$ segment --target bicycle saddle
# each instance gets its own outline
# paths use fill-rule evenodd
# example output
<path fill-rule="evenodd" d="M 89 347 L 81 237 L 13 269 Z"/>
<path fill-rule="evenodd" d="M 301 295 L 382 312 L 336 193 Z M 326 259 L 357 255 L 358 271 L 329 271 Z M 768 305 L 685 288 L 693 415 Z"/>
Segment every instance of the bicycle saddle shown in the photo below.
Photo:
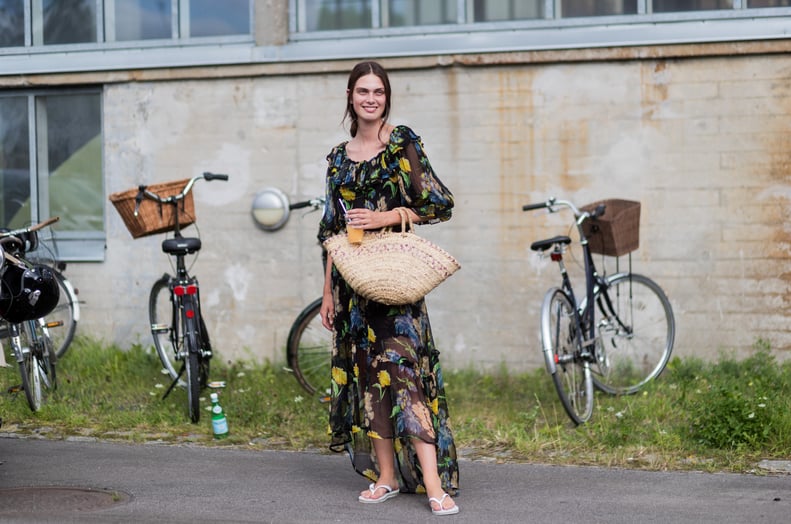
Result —
<path fill-rule="evenodd" d="M 198 238 L 170 238 L 162 241 L 162 251 L 169 254 L 176 255 L 182 255 L 193 254 L 201 249 L 201 240 Z"/>
<path fill-rule="evenodd" d="M 544 251 L 556 244 L 563 244 L 567 245 L 571 243 L 570 237 L 566 236 L 555 236 L 555 237 L 547 239 L 536 241 L 531 244 L 531 250 L 538 251 Z"/>

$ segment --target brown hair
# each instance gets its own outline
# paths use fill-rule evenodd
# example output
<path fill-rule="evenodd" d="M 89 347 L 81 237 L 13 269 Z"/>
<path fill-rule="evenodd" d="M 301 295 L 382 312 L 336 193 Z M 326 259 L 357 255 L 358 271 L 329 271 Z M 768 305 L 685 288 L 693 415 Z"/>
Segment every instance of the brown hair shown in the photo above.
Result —
<path fill-rule="evenodd" d="M 354 111 L 352 102 L 353 90 L 357 82 L 360 78 L 369 74 L 374 74 L 382 81 L 385 91 L 385 108 L 382 117 L 382 122 L 381 127 L 383 127 L 388 118 L 391 102 L 391 89 L 388 75 L 384 68 L 378 63 L 374 61 L 364 61 L 355 65 L 350 74 L 347 85 L 347 102 L 343 122 L 348 118 L 351 120 L 350 129 L 350 133 L 352 137 L 356 136 L 358 128 L 358 116 Z"/>

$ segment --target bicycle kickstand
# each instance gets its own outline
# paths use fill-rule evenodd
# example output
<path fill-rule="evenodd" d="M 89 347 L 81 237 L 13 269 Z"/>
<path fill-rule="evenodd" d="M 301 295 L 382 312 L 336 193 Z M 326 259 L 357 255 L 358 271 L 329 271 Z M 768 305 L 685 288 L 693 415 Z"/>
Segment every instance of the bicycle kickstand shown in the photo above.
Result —
<path fill-rule="evenodd" d="M 169 387 L 163 396 L 162 399 L 163 401 L 167 397 L 177 384 L 180 379 L 186 368 L 186 363 L 182 362 L 181 368 L 178 374 Z"/>

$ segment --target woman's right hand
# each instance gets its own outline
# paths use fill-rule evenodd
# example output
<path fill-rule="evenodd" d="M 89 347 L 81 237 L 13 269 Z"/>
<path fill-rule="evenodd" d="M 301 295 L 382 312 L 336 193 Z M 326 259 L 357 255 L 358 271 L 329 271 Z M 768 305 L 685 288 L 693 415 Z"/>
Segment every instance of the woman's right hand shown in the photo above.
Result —
<path fill-rule="evenodd" d="M 325 328 L 331 331 L 333 330 L 333 326 L 335 313 L 331 279 L 332 258 L 328 253 L 326 263 L 322 302 L 320 310 L 320 313 L 322 324 Z"/>
<path fill-rule="evenodd" d="M 332 293 L 325 293 L 323 295 L 320 313 L 322 324 L 325 328 L 331 331 L 334 329 L 333 324 L 335 312 L 334 311 L 334 303 Z"/>

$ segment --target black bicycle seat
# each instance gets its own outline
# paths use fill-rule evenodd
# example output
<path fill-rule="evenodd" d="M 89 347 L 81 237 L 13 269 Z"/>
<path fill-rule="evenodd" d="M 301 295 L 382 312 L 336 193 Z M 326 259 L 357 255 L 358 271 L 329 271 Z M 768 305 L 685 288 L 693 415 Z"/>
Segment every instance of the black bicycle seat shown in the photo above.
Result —
<path fill-rule="evenodd" d="M 201 249 L 201 240 L 198 238 L 170 238 L 162 241 L 162 251 L 172 255 L 182 255 L 193 254 Z"/>
<path fill-rule="evenodd" d="M 563 244 L 567 245 L 571 243 L 570 237 L 566 236 L 555 236 L 555 237 L 534 242 L 531 245 L 531 250 L 538 251 L 545 251 L 551 247 L 556 244 Z"/>

